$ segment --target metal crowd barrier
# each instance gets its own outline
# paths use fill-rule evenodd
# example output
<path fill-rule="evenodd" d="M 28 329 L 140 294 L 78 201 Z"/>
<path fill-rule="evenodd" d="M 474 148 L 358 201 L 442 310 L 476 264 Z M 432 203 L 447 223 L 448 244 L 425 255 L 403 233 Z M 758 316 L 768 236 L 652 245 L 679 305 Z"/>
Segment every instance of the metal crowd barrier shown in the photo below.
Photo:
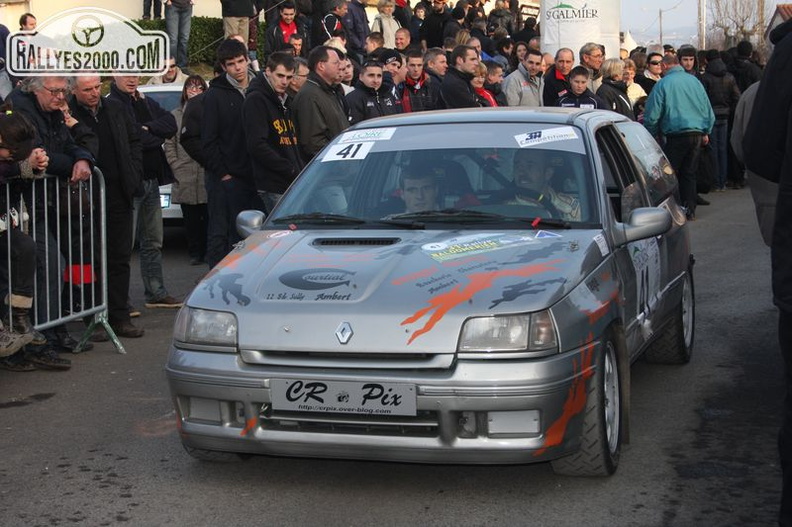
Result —
<path fill-rule="evenodd" d="M 118 353 L 126 353 L 122 344 L 110 326 L 107 314 L 107 281 L 105 181 L 101 171 L 95 167 L 91 179 L 74 186 L 55 176 L 48 175 L 34 180 L 13 179 L 4 184 L 6 228 L 12 228 L 11 209 L 16 209 L 20 229 L 36 241 L 37 268 L 34 283 L 33 306 L 31 316 L 34 327 L 40 331 L 73 321 L 85 321 L 87 326 L 74 353 L 79 353 L 95 329 L 100 326 L 104 328 Z M 11 236 L 6 236 L 8 255 L 6 263 L 7 295 L 12 289 L 14 277 L 11 273 Z M 13 308 L 9 304 L 7 321 L 11 318 Z"/>

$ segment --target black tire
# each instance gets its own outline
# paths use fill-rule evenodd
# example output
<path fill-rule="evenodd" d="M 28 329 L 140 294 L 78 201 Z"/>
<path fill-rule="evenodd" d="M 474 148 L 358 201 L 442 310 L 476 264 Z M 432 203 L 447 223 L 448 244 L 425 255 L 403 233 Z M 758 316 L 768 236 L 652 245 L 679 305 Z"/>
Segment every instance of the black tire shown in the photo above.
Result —
<path fill-rule="evenodd" d="M 619 370 L 618 349 L 611 330 L 603 338 L 601 353 L 598 358 L 594 375 L 590 379 L 587 391 L 587 398 L 579 451 L 551 462 L 555 474 L 570 476 L 609 476 L 615 472 L 619 461 L 622 438 L 622 396 Z"/>
<path fill-rule="evenodd" d="M 227 463 L 238 462 L 243 460 L 247 457 L 236 453 L 235 453 L 202 449 L 195 448 L 184 445 L 183 446 L 186 452 L 191 456 L 196 459 L 203 461 L 221 463 Z"/>
<path fill-rule="evenodd" d="M 679 304 L 675 310 L 674 318 L 667 326 L 659 337 L 650 345 L 645 353 L 644 357 L 647 362 L 658 364 L 685 364 L 690 361 L 693 349 L 695 328 L 695 298 L 692 274 L 689 269 L 684 278 L 682 296 Z"/>

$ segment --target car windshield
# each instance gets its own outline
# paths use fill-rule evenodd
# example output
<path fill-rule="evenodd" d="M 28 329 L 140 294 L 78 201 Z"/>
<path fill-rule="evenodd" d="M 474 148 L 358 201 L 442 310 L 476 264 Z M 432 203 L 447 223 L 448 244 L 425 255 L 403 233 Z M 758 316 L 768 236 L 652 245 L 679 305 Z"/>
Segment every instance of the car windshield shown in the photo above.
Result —
<path fill-rule="evenodd" d="M 417 125 L 349 131 L 336 138 L 304 171 L 267 221 L 270 228 L 281 228 L 285 225 L 340 228 L 432 228 L 479 229 L 488 226 L 523 228 L 588 228 L 599 222 L 594 189 L 596 185 L 580 129 L 569 126 L 515 123 Z"/>
<path fill-rule="evenodd" d="M 144 91 L 146 97 L 149 97 L 156 101 L 162 108 L 169 112 L 179 107 L 181 100 L 181 90 L 158 90 L 154 89 Z"/>

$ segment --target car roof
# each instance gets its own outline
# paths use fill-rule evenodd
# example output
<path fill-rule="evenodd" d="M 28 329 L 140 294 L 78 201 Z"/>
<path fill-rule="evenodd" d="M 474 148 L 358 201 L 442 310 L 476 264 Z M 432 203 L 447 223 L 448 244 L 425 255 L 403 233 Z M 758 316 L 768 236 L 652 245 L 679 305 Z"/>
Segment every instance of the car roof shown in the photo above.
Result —
<path fill-rule="evenodd" d="M 515 107 L 501 107 L 497 108 L 479 108 L 420 112 L 396 115 L 366 120 L 349 129 L 358 129 L 379 128 L 387 126 L 399 126 L 441 124 L 483 124 L 500 122 L 505 123 L 540 123 L 564 125 L 577 125 L 585 128 L 587 122 L 592 120 L 627 121 L 626 117 L 611 111 L 570 108 L 545 107 L 537 108 Z"/>
<path fill-rule="evenodd" d="M 155 92 L 176 91 L 181 92 L 183 89 L 183 83 L 167 83 L 165 84 L 147 84 L 138 86 L 138 91 L 142 92 L 157 91 Z"/>

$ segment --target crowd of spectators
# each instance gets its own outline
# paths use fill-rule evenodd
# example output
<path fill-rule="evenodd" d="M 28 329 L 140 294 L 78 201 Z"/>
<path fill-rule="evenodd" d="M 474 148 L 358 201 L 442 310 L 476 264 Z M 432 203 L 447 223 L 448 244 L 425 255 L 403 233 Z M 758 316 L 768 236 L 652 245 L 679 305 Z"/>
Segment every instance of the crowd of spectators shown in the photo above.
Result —
<path fill-rule="evenodd" d="M 100 77 L 14 79 L 0 73 L 0 96 L 10 102 L 9 115 L 23 115 L 35 130 L 35 149 L 0 150 L 4 178 L 31 173 L 30 166 L 73 182 L 89 178 L 93 167 L 100 167 L 106 179 L 107 210 L 108 306 L 110 325 L 119 336 L 130 339 L 144 335 L 130 320 L 138 312 L 129 304 L 130 260 L 137 235 L 147 308 L 180 307 L 181 301 L 167 293 L 162 270 L 162 222 L 158 190 L 160 183 L 174 182 L 174 201 L 182 205 L 192 265 L 215 266 L 239 240 L 234 224 L 239 211 L 254 208 L 269 213 L 305 164 L 345 128 L 372 117 L 429 110 L 487 107 L 572 107 L 610 110 L 643 123 L 661 141 L 680 180 L 680 197 L 689 219 L 695 220 L 696 206 L 709 204 L 699 194 L 744 185 L 743 171 L 728 142 L 740 94 L 762 76 L 749 42 L 741 42 L 733 51 L 700 51 L 691 47 L 623 50 L 609 50 L 592 41 L 577 49 L 542 50 L 536 19 L 522 20 L 514 1 L 498 0 L 487 16 L 481 0 L 460 0 L 452 7 L 444 0 L 411 4 L 405 0 L 378 0 L 373 21 L 360 0 L 293 1 L 224 0 L 223 5 L 224 38 L 218 47 L 213 79 L 190 75 L 187 53 L 193 0 L 144 1 L 144 17 L 164 17 L 171 41 L 169 70 L 148 83 L 182 85 L 181 104 L 170 113 L 139 91 L 140 77 L 113 76 L 108 97 L 100 97 Z M 68 361 L 57 354 L 73 349 L 73 340 L 62 327 L 37 335 L 24 321 L 25 310 L 37 309 L 43 321 L 59 316 L 21 299 L 17 317 L 0 335 L 0 367 L 24 372 L 36 366 L 67 369 Z M 30 219 L 37 230 L 35 256 L 39 277 L 49 276 L 53 295 L 60 294 L 59 268 L 42 263 L 63 260 L 56 243 L 37 243 L 53 237 L 38 218 Z M 27 13 L 20 21 L 20 29 L 35 30 L 35 17 Z M 8 298 L 27 298 L 28 288 L 21 282 Z M 257 55 L 259 36 L 264 40 L 265 58 Z M 258 20 L 266 19 L 265 31 L 258 36 Z M 108 337 L 100 330 L 91 339 L 103 340 Z M 30 258 L 20 253 L 7 260 Z"/>

